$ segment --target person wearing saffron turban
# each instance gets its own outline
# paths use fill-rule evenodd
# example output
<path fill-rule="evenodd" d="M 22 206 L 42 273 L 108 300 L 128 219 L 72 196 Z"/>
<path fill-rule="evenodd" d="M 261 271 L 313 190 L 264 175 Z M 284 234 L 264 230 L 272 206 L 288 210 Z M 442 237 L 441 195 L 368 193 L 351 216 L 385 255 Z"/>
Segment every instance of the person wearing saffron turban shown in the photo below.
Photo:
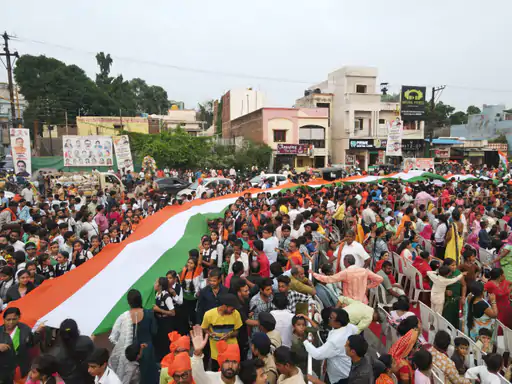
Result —
<path fill-rule="evenodd" d="M 217 341 L 217 348 L 218 354 L 217 359 L 220 368 L 220 372 L 205 371 L 203 363 L 203 351 L 208 341 L 208 334 L 204 332 L 200 325 L 195 325 L 191 332 L 194 349 L 194 353 L 192 357 L 192 373 L 196 384 L 230 383 L 237 384 L 243 384 L 238 375 L 240 364 L 240 352 L 238 344 L 229 344 L 224 340 Z"/>
<path fill-rule="evenodd" d="M 190 336 L 182 336 L 176 331 L 174 331 L 168 334 L 170 342 L 170 353 L 165 356 L 161 361 L 160 384 L 167 384 L 171 381 L 172 377 L 170 373 L 171 369 L 169 368 L 172 367 L 176 356 L 184 352 L 188 353 L 190 350 Z"/>
<path fill-rule="evenodd" d="M 167 384 L 195 384 L 192 373 L 191 362 L 190 356 L 184 352 L 179 352 L 174 358 L 173 364 L 169 368 L 169 375 L 173 378 Z"/>

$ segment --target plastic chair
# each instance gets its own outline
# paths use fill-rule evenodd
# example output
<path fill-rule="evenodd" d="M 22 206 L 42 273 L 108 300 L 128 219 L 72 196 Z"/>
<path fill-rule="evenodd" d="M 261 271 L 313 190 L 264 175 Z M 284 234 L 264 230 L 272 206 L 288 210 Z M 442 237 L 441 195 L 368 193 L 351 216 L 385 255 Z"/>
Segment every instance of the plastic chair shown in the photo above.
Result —
<path fill-rule="evenodd" d="M 494 254 L 487 250 L 482 248 L 480 248 L 478 252 L 480 262 L 483 264 L 487 265 L 490 267 L 492 267 L 494 263 L 494 259 L 496 258 Z"/>
<path fill-rule="evenodd" d="M 430 308 L 422 302 L 420 300 L 419 304 L 421 324 L 423 333 L 427 333 L 427 341 L 432 345 L 434 336 L 438 329 L 438 318 L 435 312 Z"/>
<path fill-rule="evenodd" d="M 458 337 L 458 334 L 459 330 L 457 329 L 440 314 L 432 311 L 435 315 L 437 319 L 437 326 L 436 330 L 438 331 L 443 330 L 450 334 L 452 340 L 457 337 Z"/>
<path fill-rule="evenodd" d="M 431 290 L 424 289 L 422 284 L 423 278 L 421 274 L 416 268 L 411 265 L 409 268 L 411 279 L 410 277 L 411 283 L 410 298 L 415 301 L 419 301 L 419 297 L 421 293 L 429 293 L 430 295 Z M 419 286 L 421 287 L 417 288 L 416 284 L 416 280 L 420 282 Z"/>
<path fill-rule="evenodd" d="M 502 337 L 503 343 L 502 348 L 503 346 L 504 351 L 508 352 L 512 354 L 512 329 L 511 329 L 506 326 L 501 322 L 498 320 L 496 320 L 496 334 L 499 328 L 501 328 L 503 332 L 503 336 Z M 498 340 L 498 348 L 500 347 L 499 342 Z"/>
<path fill-rule="evenodd" d="M 434 383 L 444 384 L 445 382 L 445 376 L 442 370 L 435 365 L 433 363 L 432 368 L 432 372 L 434 380 Z"/>

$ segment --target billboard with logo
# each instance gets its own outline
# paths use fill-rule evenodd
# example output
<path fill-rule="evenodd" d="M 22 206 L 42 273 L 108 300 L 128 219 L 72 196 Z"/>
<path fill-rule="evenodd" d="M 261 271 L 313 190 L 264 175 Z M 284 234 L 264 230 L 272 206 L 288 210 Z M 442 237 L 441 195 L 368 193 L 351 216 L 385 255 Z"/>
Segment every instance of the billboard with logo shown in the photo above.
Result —
<path fill-rule="evenodd" d="M 424 120 L 424 117 L 426 109 L 426 87 L 416 86 L 402 86 L 401 93 L 401 116 L 403 120 Z"/>

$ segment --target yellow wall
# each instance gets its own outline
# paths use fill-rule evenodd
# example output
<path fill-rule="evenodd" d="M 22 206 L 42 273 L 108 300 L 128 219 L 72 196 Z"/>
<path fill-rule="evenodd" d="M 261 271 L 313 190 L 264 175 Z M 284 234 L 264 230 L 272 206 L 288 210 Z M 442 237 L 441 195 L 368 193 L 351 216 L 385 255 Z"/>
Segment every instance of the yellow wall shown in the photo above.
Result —
<path fill-rule="evenodd" d="M 118 135 L 120 131 L 119 128 L 114 128 L 114 126 L 121 126 L 121 117 L 77 117 L 77 125 L 78 135 L 83 136 L 93 135 L 112 136 Z M 149 126 L 147 118 L 139 117 L 122 117 L 123 130 L 130 132 L 144 133 L 149 134 Z"/>

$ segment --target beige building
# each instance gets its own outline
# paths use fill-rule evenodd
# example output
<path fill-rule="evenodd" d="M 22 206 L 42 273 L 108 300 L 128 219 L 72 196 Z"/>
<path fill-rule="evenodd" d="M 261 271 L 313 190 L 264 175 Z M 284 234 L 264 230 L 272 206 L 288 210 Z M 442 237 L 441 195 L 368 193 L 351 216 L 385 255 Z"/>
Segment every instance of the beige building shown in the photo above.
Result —
<path fill-rule="evenodd" d="M 189 110 L 169 109 L 167 115 L 151 115 L 149 118 L 159 120 L 160 127 L 160 131 L 168 131 L 173 130 L 180 126 L 191 135 L 196 136 L 203 136 L 207 131 L 206 123 L 197 120 L 197 112 L 194 110 Z"/>
<path fill-rule="evenodd" d="M 295 102 L 297 106 L 320 107 L 325 107 L 329 108 L 331 134 L 332 164 L 357 165 L 362 168 L 367 169 L 369 165 L 386 164 L 385 149 L 388 131 L 388 125 L 399 115 L 399 102 L 382 102 L 377 80 L 378 72 L 376 68 L 368 67 L 344 67 L 330 73 L 327 80 L 311 87 L 305 92 L 305 96 Z M 404 129 L 402 150 L 405 156 L 415 156 L 423 150 L 424 124 L 415 122 L 411 124 L 405 124 Z"/>

